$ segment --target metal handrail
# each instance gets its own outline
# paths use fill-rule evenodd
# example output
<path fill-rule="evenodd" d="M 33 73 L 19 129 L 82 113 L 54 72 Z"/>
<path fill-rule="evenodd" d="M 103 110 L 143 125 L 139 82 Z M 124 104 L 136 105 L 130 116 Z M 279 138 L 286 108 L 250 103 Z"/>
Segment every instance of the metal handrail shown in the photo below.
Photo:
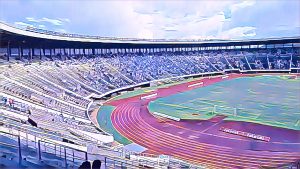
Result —
<path fill-rule="evenodd" d="M 88 154 L 93 155 L 91 154 L 86 152 L 72 147 L 67 147 L 69 146 L 65 145 L 58 144 L 49 140 L 46 138 L 42 138 L 38 141 L 39 145 L 40 143 L 44 143 L 44 147 L 48 149 L 55 150 L 55 148 L 52 148 L 49 144 L 52 144 L 52 146 L 57 146 L 61 148 L 63 147 L 63 148 L 67 150 L 67 149 L 75 151 L 84 153 L 88 155 Z M 107 155 L 103 157 L 107 158 L 105 159 L 109 159 L 111 160 L 115 163 L 116 162 L 124 163 L 124 160 L 128 166 L 128 163 L 125 161 L 130 161 L 130 160 L 123 158 L 122 158 L 115 156 L 111 156 Z M 88 160 L 83 158 L 82 158 L 79 156 L 74 155 L 67 152 L 64 154 L 66 155 L 66 159 L 70 158 L 85 161 L 83 160 Z M 23 139 L 27 139 L 27 138 L 20 135 L 18 135 L 10 133 L 4 131 L 0 131 L 0 133 L 2 133 L 13 136 L 18 137 Z M 47 152 L 47 150 L 43 152 L 39 146 L 41 154 L 44 153 L 45 153 L 54 154 L 50 152 Z M 6 144 L 12 147 L 18 148 L 18 146 L 13 146 L 15 145 Z M 7 143 L 0 142 L 0 144 L 6 145 L 5 144 Z M 137 165 L 130 164 L 129 165 L 135 166 Z M 93 154 L 96 155 L 101 155 L 99 154 Z M 120 158 L 119 160 L 116 158 Z M 48 146 L 46 145 L 48 144 Z M 56 153 L 55 155 L 57 155 Z M 70 161 L 69 159 L 68 161 Z"/>

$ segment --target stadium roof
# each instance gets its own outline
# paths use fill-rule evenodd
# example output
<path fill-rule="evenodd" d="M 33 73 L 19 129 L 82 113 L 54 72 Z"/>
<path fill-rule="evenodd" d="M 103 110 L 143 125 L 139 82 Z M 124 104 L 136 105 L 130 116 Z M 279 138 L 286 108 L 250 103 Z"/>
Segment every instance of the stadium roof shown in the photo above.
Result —
<path fill-rule="evenodd" d="M 50 31 L 43 30 L 31 27 L 28 27 L 24 29 L 14 27 L 4 23 L 0 22 L 0 45 L 1 47 L 5 46 L 9 43 L 12 47 L 22 45 L 22 46 L 39 47 L 47 46 L 48 47 L 67 47 L 90 48 L 102 48 L 128 47 L 128 45 L 136 47 L 141 47 L 145 48 L 150 47 L 196 47 L 203 46 L 201 47 L 210 46 L 228 46 L 251 45 L 274 44 L 300 43 L 300 37 L 284 37 L 280 38 L 260 39 L 236 40 L 195 40 L 173 39 L 143 39 L 123 38 L 107 37 L 91 36 L 72 34 L 62 33 Z"/>

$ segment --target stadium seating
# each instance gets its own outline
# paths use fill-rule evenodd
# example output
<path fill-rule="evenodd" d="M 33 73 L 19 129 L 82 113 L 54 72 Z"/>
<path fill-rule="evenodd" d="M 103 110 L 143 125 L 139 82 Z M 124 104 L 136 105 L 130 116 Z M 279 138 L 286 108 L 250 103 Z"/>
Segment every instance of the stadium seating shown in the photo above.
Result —
<path fill-rule="evenodd" d="M 87 109 L 91 100 L 87 97 L 93 94 L 100 95 L 115 89 L 150 81 L 187 75 L 211 72 L 221 72 L 227 70 L 237 69 L 242 70 L 287 70 L 293 68 L 300 68 L 300 57 L 298 51 L 288 49 L 272 50 L 267 49 L 261 50 L 245 50 L 186 52 L 126 53 L 110 54 L 95 56 L 65 56 L 60 59 L 53 57 L 28 64 L 22 61 L 20 64 L 2 65 L 0 73 L 0 105 L 1 121 L 3 129 L 13 129 L 17 131 L 27 132 L 37 137 L 42 137 L 49 138 L 60 141 L 64 139 L 70 140 L 74 143 L 80 145 L 96 144 L 103 145 L 96 139 L 84 134 L 87 132 L 94 134 L 106 134 L 95 127 L 89 120 L 87 113 Z M 22 119 L 27 118 L 36 123 L 35 127 L 27 120 Z M 6 112 L 12 112 L 8 115 Z M 11 103 L 9 99 L 13 100 Z"/>

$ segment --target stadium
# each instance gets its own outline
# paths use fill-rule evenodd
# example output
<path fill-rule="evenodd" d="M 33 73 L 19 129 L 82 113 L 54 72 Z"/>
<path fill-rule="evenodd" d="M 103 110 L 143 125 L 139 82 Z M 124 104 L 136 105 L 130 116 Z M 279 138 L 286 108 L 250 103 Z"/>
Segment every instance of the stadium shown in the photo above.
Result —
<path fill-rule="evenodd" d="M 21 28 L 0 21 L 0 145 L 0 168 L 159 168 L 189 168 L 196 169 L 217 168 L 300 168 L 300 37 L 296 36 L 292 37 L 230 40 L 153 39 L 105 37 L 56 32 L 29 26 Z"/>

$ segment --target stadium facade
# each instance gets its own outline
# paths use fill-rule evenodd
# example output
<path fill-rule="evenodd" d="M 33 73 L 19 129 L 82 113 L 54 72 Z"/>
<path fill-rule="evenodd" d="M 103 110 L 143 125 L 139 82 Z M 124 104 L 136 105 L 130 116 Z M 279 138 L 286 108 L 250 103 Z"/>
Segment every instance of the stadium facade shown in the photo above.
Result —
<path fill-rule="evenodd" d="M 141 39 L 119 38 L 114 38 L 68 34 L 42 30 L 29 27 L 25 29 L 21 29 L 7 25 L 8 24 L 1 23 L 1 48 L 7 48 L 7 60 L 12 54 L 12 49 L 16 49 L 20 58 L 24 56 L 32 57 L 37 56 L 41 57 L 49 55 L 50 56 L 58 54 L 67 55 L 92 55 L 111 53 L 119 53 L 140 52 L 144 53 L 168 51 L 174 52 L 189 51 L 220 50 L 245 49 L 261 49 L 276 48 L 299 47 L 300 37 L 289 37 L 281 38 L 263 39 L 241 40 L 214 40 L 200 41 L 196 40 L 156 39 Z M 25 48 L 28 52 L 24 53 Z"/>
<path fill-rule="evenodd" d="M 63 163 L 58 165 L 64 167 L 72 165 L 76 166 L 83 161 L 100 158 L 104 160 L 106 165 L 107 160 L 113 161 L 114 165 L 132 167 L 149 166 L 156 167 L 161 164 L 156 164 L 149 156 L 145 157 L 141 154 L 137 155 L 133 152 L 122 149 L 115 149 L 115 140 L 111 137 L 113 133 L 101 127 L 95 119 L 91 116 L 97 106 L 104 104 L 108 99 L 125 91 L 138 89 L 142 87 L 156 86 L 162 83 L 168 83 L 185 79 L 216 75 L 222 75 L 229 73 L 300 73 L 300 37 L 293 37 L 262 39 L 238 40 L 207 40 L 145 39 L 120 38 L 89 36 L 54 32 L 28 27 L 23 30 L 0 22 L 0 62 L 1 66 L 0 87 L 0 95 L 6 103 L 1 103 L 1 115 L 5 124 L 1 131 L 2 135 L 7 135 L 17 143 L 19 162 L 25 164 L 21 157 L 26 155 L 29 150 L 24 148 L 23 144 L 27 141 L 28 148 L 28 135 L 33 136 L 33 147 L 37 152 L 39 161 L 48 159 L 44 154 L 52 152 L 45 147 L 54 149 L 54 156 L 56 156 L 59 147 L 60 156 L 51 158 L 62 159 Z M 191 166 L 195 168 L 205 168 L 211 166 L 217 168 L 221 166 L 226 167 L 225 163 L 190 161 L 184 158 L 180 160 L 167 157 L 167 165 L 174 168 L 181 166 Z M 41 129 L 50 129 L 60 134 L 47 135 L 25 132 L 25 128 L 19 128 L 18 125 L 5 120 L 13 118 Z M 293 156 L 287 153 L 288 159 L 282 161 L 278 160 L 273 163 L 267 163 L 264 156 L 256 159 L 267 166 L 289 164 L 298 160 L 299 154 L 293 152 Z M 62 125 L 64 133 L 60 129 L 42 122 L 46 118 L 46 113 L 54 114 L 50 119 L 57 124 Z M 129 155 L 135 155 L 140 159 L 123 159 Z M 22 115 L 22 109 L 30 110 L 30 114 Z M 14 115 L 9 114 L 11 110 L 5 109 L 6 105 L 13 109 Z M 92 153 L 94 149 L 100 150 L 98 156 Z M 81 159 L 76 161 L 74 157 L 74 152 Z M 166 156 L 160 156 L 159 160 L 166 161 Z M 71 128 L 73 122 L 82 128 L 75 127 Z M 14 102 L 19 102 L 20 107 L 14 105 Z M 9 132 L 8 127 L 17 132 Z M 257 166 L 249 163 L 249 168 Z M 41 166 L 39 162 L 35 162 L 36 166 Z M 118 157 L 110 156 L 117 153 Z M 94 130 L 93 125 L 99 127 Z M 93 135 L 99 134 L 97 139 Z M 236 161 L 236 166 L 241 165 Z M 21 132 L 27 134 L 22 136 Z M 73 155 L 67 154 L 73 152 Z"/>

